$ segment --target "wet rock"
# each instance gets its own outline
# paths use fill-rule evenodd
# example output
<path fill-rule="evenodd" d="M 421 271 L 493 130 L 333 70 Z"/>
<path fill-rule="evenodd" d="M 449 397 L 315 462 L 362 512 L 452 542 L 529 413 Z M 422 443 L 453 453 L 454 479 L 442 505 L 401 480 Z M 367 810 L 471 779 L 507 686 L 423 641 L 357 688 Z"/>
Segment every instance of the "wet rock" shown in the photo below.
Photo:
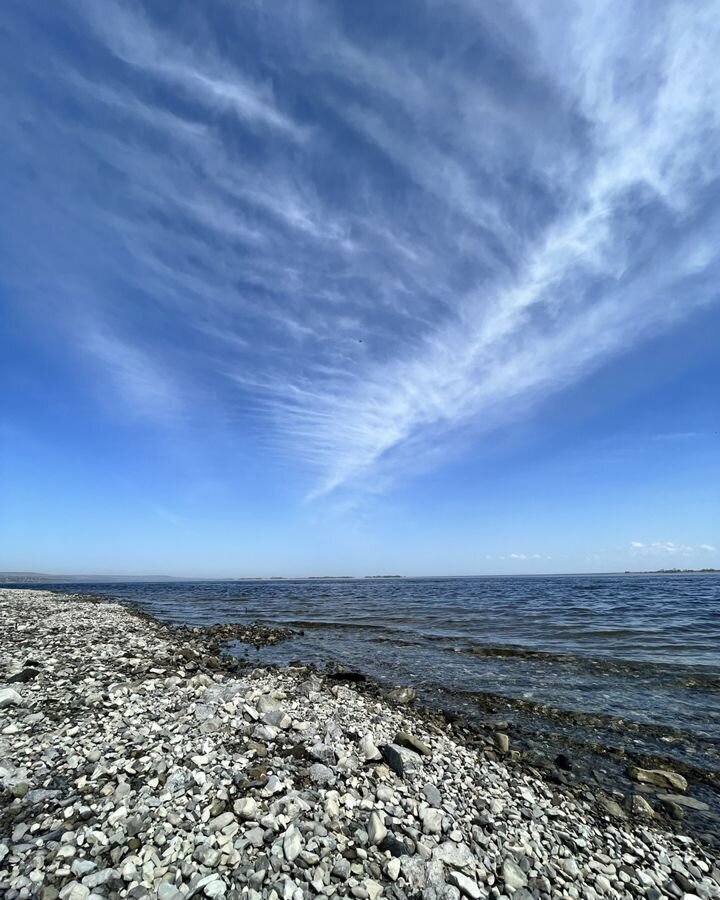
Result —
<path fill-rule="evenodd" d="M 634 815 L 651 817 L 654 816 L 654 812 L 653 808 L 647 800 L 639 794 L 635 794 L 630 797 L 627 802 L 630 812 Z"/>
<path fill-rule="evenodd" d="M 330 680 L 338 682 L 357 683 L 362 683 L 367 681 L 367 676 L 360 672 L 341 669 L 329 672 L 327 676 Z"/>
<path fill-rule="evenodd" d="M 598 800 L 599 804 L 606 813 L 615 818 L 625 818 L 627 817 L 625 812 L 618 802 L 610 798 L 600 796 Z"/>
<path fill-rule="evenodd" d="M 496 747 L 501 753 L 507 753 L 509 750 L 509 746 L 510 744 L 508 735 L 501 732 L 495 732 L 493 735 L 493 740 Z"/>
<path fill-rule="evenodd" d="M 685 815 L 685 810 L 680 805 L 670 801 L 659 801 L 658 807 L 673 819 L 679 821 L 683 819 Z"/>
<path fill-rule="evenodd" d="M 412 687 L 400 686 L 388 690 L 385 695 L 390 702 L 405 705 L 413 702 L 416 697 L 416 691 Z"/>
<path fill-rule="evenodd" d="M 651 770 L 644 769 L 634 766 L 629 766 L 628 771 L 629 777 L 636 782 L 650 784 L 679 791 L 685 792 L 688 786 L 687 781 L 682 775 L 668 770 L 657 769 Z"/>
<path fill-rule="evenodd" d="M 708 811 L 710 808 L 708 804 L 703 801 L 681 794 L 658 793 L 657 796 L 658 801 L 670 803 L 693 810 L 702 811 Z"/>

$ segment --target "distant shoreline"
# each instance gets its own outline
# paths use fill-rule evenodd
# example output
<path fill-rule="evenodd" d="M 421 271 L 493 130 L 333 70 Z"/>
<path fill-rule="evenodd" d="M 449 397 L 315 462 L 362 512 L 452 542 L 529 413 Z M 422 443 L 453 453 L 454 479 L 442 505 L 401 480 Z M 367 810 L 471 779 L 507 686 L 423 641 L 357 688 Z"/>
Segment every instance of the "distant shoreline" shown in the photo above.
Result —
<path fill-rule="evenodd" d="M 667 574 L 715 574 L 720 573 L 720 569 L 714 568 L 688 569 L 672 568 L 667 569 L 645 570 L 627 570 L 622 574 L 629 575 Z"/>
<path fill-rule="evenodd" d="M 701 574 L 720 574 L 720 568 L 709 568 L 695 569 L 672 568 L 649 570 L 632 570 L 601 572 L 508 573 L 459 575 L 351 575 L 251 576 L 209 577 L 156 575 L 115 575 L 61 574 L 0 571 L 0 585 L 60 584 L 69 583 L 191 583 L 323 581 L 358 581 L 407 580 L 411 581 L 516 578 L 606 577 L 646 575 Z"/>

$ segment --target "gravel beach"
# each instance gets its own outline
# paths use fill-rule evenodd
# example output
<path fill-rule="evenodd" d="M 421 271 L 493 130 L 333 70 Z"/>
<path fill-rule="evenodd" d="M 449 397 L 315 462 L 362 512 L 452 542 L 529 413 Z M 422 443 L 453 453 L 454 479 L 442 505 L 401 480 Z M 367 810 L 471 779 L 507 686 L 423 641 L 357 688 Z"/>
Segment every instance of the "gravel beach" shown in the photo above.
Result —
<path fill-rule="evenodd" d="M 0 897 L 75 900 L 128 897 L 179 900 L 192 897 L 303 900 L 317 896 L 435 900 L 469 898 L 720 898 L 720 867 L 709 847 L 654 820 L 638 793 L 629 809 L 580 789 L 572 791 L 546 781 L 513 763 L 505 735 L 498 735 L 494 752 L 468 748 L 448 724 L 441 726 L 400 702 L 388 702 L 303 668 L 259 669 L 219 654 L 224 639 L 270 642 L 280 637 L 269 630 L 174 629 L 118 604 L 34 590 L 0 589 Z M 662 787 L 680 803 L 692 803 L 681 775 L 671 772 L 637 770 L 635 781 Z"/>

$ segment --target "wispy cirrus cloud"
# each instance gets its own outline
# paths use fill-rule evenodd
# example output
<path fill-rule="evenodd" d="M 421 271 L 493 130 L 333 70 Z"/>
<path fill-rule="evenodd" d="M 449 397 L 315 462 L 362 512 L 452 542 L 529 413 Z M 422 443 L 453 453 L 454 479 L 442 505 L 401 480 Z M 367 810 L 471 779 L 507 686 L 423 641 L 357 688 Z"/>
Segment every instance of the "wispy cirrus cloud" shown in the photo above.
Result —
<path fill-rule="evenodd" d="M 298 140 L 305 138 L 305 129 L 279 108 L 268 83 L 261 84 L 244 77 L 241 70 L 226 57 L 222 58 L 213 45 L 212 33 L 207 31 L 203 40 L 189 30 L 175 37 L 171 30 L 156 27 L 138 4 L 125 4 L 111 2 L 102 8 L 88 0 L 78 0 L 78 5 L 100 40 L 121 60 L 134 68 L 145 77 L 149 75 L 167 83 L 169 88 L 182 93 L 215 112 L 229 109 L 246 124 L 277 129 Z"/>
<path fill-rule="evenodd" d="M 699 550 L 702 553 L 712 553 L 716 552 L 716 546 L 706 543 L 702 543 L 697 546 L 688 545 L 671 541 L 654 541 L 649 543 L 637 541 L 632 541 L 630 545 L 630 549 L 633 555 L 640 556 L 679 556 L 686 557 L 697 555 Z"/>
<path fill-rule="evenodd" d="M 17 71 L 4 100 L 10 145 L 7 166 L 34 172 L 35 182 L 18 179 L 12 193 L 22 229 L 43 239 L 18 251 L 23 269 L 63 298 L 63 327 L 138 410 L 162 421 L 181 404 L 186 384 L 229 412 L 241 441 L 251 420 L 255 438 L 306 469 L 312 496 L 347 487 L 381 490 L 403 474 L 440 464 L 463 443 L 526 415 L 534 405 L 717 299 L 720 221 L 714 160 L 720 150 L 720 75 L 714 62 L 720 29 L 712 4 L 669 4 L 645 17 L 620 2 L 599 8 L 575 2 L 480 11 L 474 4 L 429 4 L 410 28 L 360 26 L 348 9 L 277 3 L 263 9 L 224 3 L 187 8 L 162 22 L 152 4 L 68 2 L 44 23 L 23 12 L 4 12 L 9 35 L 31 34 L 43 62 L 10 55 Z M 44 323 L 57 328 L 57 307 L 33 297 Z"/>

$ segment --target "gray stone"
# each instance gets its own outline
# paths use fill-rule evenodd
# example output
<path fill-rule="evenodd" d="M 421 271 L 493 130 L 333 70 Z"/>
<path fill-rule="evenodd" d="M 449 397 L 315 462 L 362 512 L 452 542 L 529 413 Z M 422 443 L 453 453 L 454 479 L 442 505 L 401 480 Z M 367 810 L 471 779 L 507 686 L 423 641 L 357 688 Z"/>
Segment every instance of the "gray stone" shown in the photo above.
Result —
<path fill-rule="evenodd" d="M 387 699 L 395 703 L 406 705 L 412 702 L 416 696 L 416 691 L 411 687 L 401 687 L 403 686 L 393 688 L 387 691 L 386 695 Z"/>
<path fill-rule="evenodd" d="M 255 827 L 246 832 L 245 836 L 251 846 L 258 848 L 262 847 L 264 843 L 264 837 L 265 833 L 263 828 Z"/>
<path fill-rule="evenodd" d="M 330 766 L 334 765 L 336 761 L 336 754 L 333 747 L 324 743 L 317 743 L 308 749 L 308 753 L 310 757 L 320 762 Z"/>
<path fill-rule="evenodd" d="M 234 812 L 240 819 L 247 820 L 252 820 L 257 816 L 258 808 L 256 800 L 252 797 L 247 797 L 236 800 L 233 806 Z"/>
<path fill-rule="evenodd" d="M 502 876 L 506 886 L 512 891 L 526 887 L 528 883 L 526 875 L 515 860 L 507 856 L 502 863 Z"/>
<path fill-rule="evenodd" d="M 369 762 L 382 760 L 381 754 L 375 743 L 372 733 L 365 734 L 360 743 L 360 751 L 365 761 Z"/>
<path fill-rule="evenodd" d="M 658 800 L 679 805 L 691 809 L 699 811 L 706 811 L 710 808 L 708 804 L 695 798 L 690 797 L 680 794 L 657 793 Z"/>
<path fill-rule="evenodd" d="M 398 776 L 403 777 L 407 774 L 415 774 L 422 771 L 422 759 L 417 753 L 394 744 L 387 744 L 380 747 L 383 757 L 388 765 Z"/>
<path fill-rule="evenodd" d="M 457 871 L 451 871 L 448 876 L 450 884 L 455 885 L 461 892 L 465 896 L 474 900 L 479 900 L 482 896 L 482 892 L 477 883 L 467 876 Z"/>
<path fill-rule="evenodd" d="M 303 847 L 303 843 L 301 835 L 297 828 L 292 824 L 286 831 L 283 840 L 283 850 L 285 857 L 289 862 L 293 862 L 298 856 Z"/>
<path fill-rule="evenodd" d="M 440 835 L 442 832 L 442 826 L 443 814 L 441 810 L 434 808 L 428 808 L 421 813 L 421 819 L 423 827 L 423 833 L 431 835 Z"/>
<path fill-rule="evenodd" d="M 596 889 L 603 893 L 609 893 L 613 890 L 610 882 L 608 878 L 601 874 L 598 874 L 595 879 L 595 885 Z"/>
<path fill-rule="evenodd" d="M 463 843 L 456 843 L 453 841 L 445 841 L 437 846 L 433 852 L 433 857 L 449 867 L 467 871 L 471 871 L 475 863 L 475 858 L 469 847 Z"/>
<path fill-rule="evenodd" d="M 618 802 L 610 798 L 600 796 L 598 801 L 603 810 L 611 816 L 617 818 L 627 818 L 626 814 Z"/>
<path fill-rule="evenodd" d="M 113 868 L 105 868 L 83 877 L 83 884 L 87 886 L 92 890 L 97 887 L 104 885 L 112 881 L 120 880 L 120 875 L 119 871 Z"/>
<path fill-rule="evenodd" d="M 220 851 L 207 844 L 203 843 L 196 846 L 191 858 L 207 868 L 214 868 L 218 863 L 220 859 Z"/>
<path fill-rule="evenodd" d="M 350 877 L 351 871 L 351 864 L 349 860 L 342 857 L 336 861 L 331 871 L 332 876 L 345 882 Z"/>
<path fill-rule="evenodd" d="M 0 688 L 0 709 L 6 708 L 12 705 L 21 705 L 23 701 L 22 695 L 12 688 L 6 687 L 4 688 Z"/>
<path fill-rule="evenodd" d="M 260 792 L 263 797 L 269 797 L 281 793 L 285 790 L 285 786 L 277 776 L 272 774 L 265 785 Z"/>
<path fill-rule="evenodd" d="M 507 753 L 509 750 L 509 746 L 510 744 L 508 735 L 504 733 L 500 732 L 496 732 L 493 736 L 493 740 L 498 750 L 503 753 Z"/>
<path fill-rule="evenodd" d="M 289 715 L 281 709 L 267 711 L 263 716 L 263 720 L 266 725 L 272 726 L 286 731 L 291 725 L 292 721 Z"/>
<path fill-rule="evenodd" d="M 377 811 L 373 811 L 369 818 L 367 829 L 369 843 L 375 845 L 379 844 L 383 841 L 387 834 L 387 830 L 383 818 Z"/>
<path fill-rule="evenodd" d="M 572 856 L 562 861 L 562 869 L 571 879 L 575 880 L 580 876 L 580 871 L 576 861 Z"/>
<path fill-rule="evenodd" d="M 403 857 L 400 862 L 402 875 L 407 883 L 407 889 L 410 894 L 421 892 L 424 890 L 427 880 L 427 871 L 425 862 L 420 856 L 413 856 L 411 857 Z"/>
<path fill-rule="evenodd" d="M 88 859 L 75 859 L 71 866 L 72 873 L 81 879 L 97 869 L 96 863 Z"/>
<path fill-rule="evenodd" d="M 176 886 L 168 882 L 162 882 L 158 885 L 157 892 L 157 896 L 158 900 L 184 900 L 184 896 Z"/>
<path fill-rule="evenodd" d="M 401 731 L 395 736 L 395 744 L 410 750 L 422 756 L 432 756 L 431 748 L 421 740 L 410 733 Z"/>
<path fill-rule="evenodd" d="M 440 807 L 442 804 L 442 797 L 440 792 L 436 786 L 430 783 L 426 783 L 422 789 L 423 793 L 428 803 L 434 807 Z"/>
<path fill-rule="evenodd" d="M 632 814 L 642 816 L 646 816 L 650 817 L 654 816 L 654 810 L 647 800 L 639 794 L 635 794 L 630 797 L 628 803 Z"/>
<path fill-rule="evenodd" d="M 235 821 L 235 817 L 234 813 L 229 811 L 221 814 L 212 819 L 211 820 L 208 825 L 208 831 L 212 834 L 222 830 Z"/>
<path fill-rule="evenodd" d="M 67 883 L 60 891 L 58 897 L 62 900 L 87 900 L 90 894 L 90 887 L 75 881 Z"/>
<path fill-rule="evenodd" d="M 315 763 L 310 767 L 309 772 L 310 779 L 317 784 L 333 784 L 336 779 L 333 770 L 321 763 Z"/>
<path fill-rule="evenodd" d="M 628 771 L 630 778 L 637 782 L 650 784 L 679 791 L 686 792 L 688 784 L 687 780 L 680 774 L 667 770 L 658 769 L 650 770 L 644 769 L 634 766 L 629 766 Z"/>
<path fill-rule="evenodd" d="M 399 859 L 393 856 L 387 863 L 385 869 L 387 875 L 390 880 L 394 882 L 399 878 L 401 864 Z"/>

